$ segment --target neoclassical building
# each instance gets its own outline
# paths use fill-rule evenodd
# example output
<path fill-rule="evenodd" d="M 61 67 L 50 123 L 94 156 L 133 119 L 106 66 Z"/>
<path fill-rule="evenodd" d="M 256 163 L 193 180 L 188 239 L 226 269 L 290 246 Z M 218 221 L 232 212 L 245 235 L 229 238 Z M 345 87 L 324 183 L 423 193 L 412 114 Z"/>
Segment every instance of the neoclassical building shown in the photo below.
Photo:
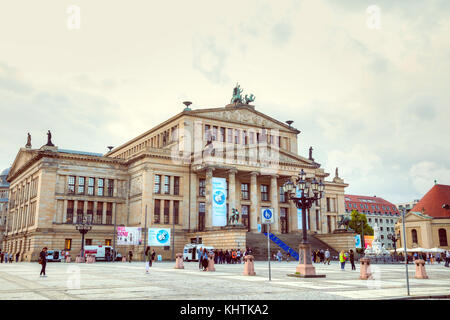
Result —
<path fill-rule="evenodd" d="M 298 137 L 300 131 L 257 110 L 250 104 L 234 103 L 224 107 L 192 110 L 187 106 L 182 112 L 131 140 L 103 155 L 57 148 L 50 142 L 35 150 L 29 145 L 20 149 L 8 175 L 10 184 L 9 216 L 4 246 L 8 251 L 19 252 L 24 260 L 36 259 L 38 252 L 44 245 L 52 249 L 69 249 L 76 255 L 81 248 L 81 237 L 73 225 L 87 215 L 94 227 L 86 236 L 86 244 L 113 245 L 114 226 L 171 228 L 174 232 L 176 252 L 180 252 L 185 244 L 198 239 L 206 244 L 225 249 L 238 247 L 245 248 L 246 234 L 261 231 L 261 208 L 274 207 L 275 222 L 270 231 L 276 233 L 298 233 L 297 208 L 287 200 L 281 190 L 283 183 L 303 169 L 309 176 L 325 182 L 325 197 L 308 212 L 308 228 L 313 233 L 332 233 L 337 226 L 337 216 L 345 213 L 344 190 L 347 186 L 341 178 L 327 179 L 329 174 L 312 158 L 312 148 L 308 158 L 298 154 Z M 227 187 L 227 209 L 229 214 L 234 209 L 239 210 L 239 225 L 220 227 L 212 225 L 212 177 L 225 178 Z M 171 247 L 161 247 L 158 253 L 166 257 L 171 257 Z M 131 248 L 141 254 L 144 246 Z M 131 249 L 118 247 L 118 251 Z"/>
<path fill-rule="evenodd" d="M 9 171 L 9 169 L 4 169 L 0 174 L 0 249 L 2 249 L 2 245 L 3 241 L 2 241 L 5 230 L 6 223 L 8 210 L 8 201 L 9 195 L 8 197 L 9 189 L 9 184 L 6 179 Z"/>

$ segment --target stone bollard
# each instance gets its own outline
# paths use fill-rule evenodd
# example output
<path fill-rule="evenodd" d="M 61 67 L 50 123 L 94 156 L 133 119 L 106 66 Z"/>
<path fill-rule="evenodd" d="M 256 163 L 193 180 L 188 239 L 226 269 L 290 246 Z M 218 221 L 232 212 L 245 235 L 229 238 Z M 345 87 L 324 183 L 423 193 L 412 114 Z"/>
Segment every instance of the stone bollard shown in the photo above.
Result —
<path fill-rule="evenodd" d="M 245 261 L 244 267 L 244 271 L 243 275 L 246 276 L 255 276 L 256 274 L 254 270 L 254 256 L 252 255 L 246 255 L 244 258 L 244 263 Z"/>
<path fill-rule="evenodd" d="M 96 261 L 94 256 L 88 256 L 87 259 L 87 263 L 95 263 Z"/>
<path fill-rule="evenodd" d="M 183 259 L 183 255 L 181 253 L 177 253 L 176 256 L 176 263 L 174 268 L 177 269 L 184 269 Z"/>
<path fill-rule="evenodd" d="M 207 271 L 215 271 L 214 262 L 214 256 L 215 256 L 214 254 L 210 254 L 208 257 L 208 262 Z"/>
<path fill-rule="evenodd" d="M 72 257 L 68 256 L 66 258 L 66 263 L 70 263 L 71 262 L 71 258 Z"/>
<path fill-rule="evenodd" d="M 419 259 L 414 261 L 416 266 L 415 278 L 418 279 L 428 279 L 428 277 L 425 268 L 425 261 L 421 259 Z"/>
<path fill-rule="evenodd" d="M 126 262 L 127 260 L 125 256 L 123 257 L 122 258 L 122 262 Z"/>
<path fill-rule="evenodd" d="M 77 256 L 76 259 L 76 263 L 85 263 L 85 259 L 86 258 L 82 257 Z"/>
<path fill-rule="evenodd" d="M 373 279 L 372 275 L 370 271 L 370 259 L 368 258 L 361 258 L 360 261 L 360 279 L 363 280 Z"/>

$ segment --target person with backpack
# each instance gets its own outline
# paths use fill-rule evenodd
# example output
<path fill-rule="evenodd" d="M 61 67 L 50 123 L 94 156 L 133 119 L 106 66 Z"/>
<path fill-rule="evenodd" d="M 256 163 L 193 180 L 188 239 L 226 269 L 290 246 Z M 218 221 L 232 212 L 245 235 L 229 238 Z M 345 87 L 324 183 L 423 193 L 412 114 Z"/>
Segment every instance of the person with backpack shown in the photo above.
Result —
<path fill-rule="evenodd" d="M 232 260 L 232 264 L 236 264 L 236 262 L 237 254 L 235 250 L 233 248 L 231 255 Z"/>

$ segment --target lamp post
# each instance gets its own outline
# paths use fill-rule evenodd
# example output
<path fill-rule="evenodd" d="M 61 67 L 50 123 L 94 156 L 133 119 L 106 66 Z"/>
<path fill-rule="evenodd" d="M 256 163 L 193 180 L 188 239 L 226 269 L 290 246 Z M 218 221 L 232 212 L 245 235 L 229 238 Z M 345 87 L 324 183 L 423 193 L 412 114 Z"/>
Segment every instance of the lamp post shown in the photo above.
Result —
<path fill-rule="evenodd" d="M 321 180 L 319 183 L 315 178 L 306 178 L 306 174 L 303 169 L 298 173 L 298 178 L 290 179 L 283 185 L 283 190 L 286 194 L 286 198 L 293 201 L 297 208 L 301 209 L 302 217 L 302 240 L 299 246 L 299 264 L 296 269 L 296 276 L 308 278 L 319 277 L 325 277 L 325 275 L 316 275 L 314 266 L 312 265 L 311 258 L 311 251 L 307 236 L 306 214 L 307 210 L 311 208 L 314 202 L 322 198 L 324 190 L 324 185 Z M 312 191 L 313 196 L 310 195 Z"/>
<path fill-rule="evenodd" d="M 394 252 L 394 256 L 398 255 L 397 254 L 396 249 L 396 242 L 399 240 L 400 236 L 401 235 L 389 234 L 388 234 L 387 238 L 393 242 Z"/>
<path fill-rule="evenodd" d="M 86 218 L 88 217 L 83 217 L 81 222 L 77 222 L 76 229 L 77 230 L 81 233 L 82 237 L 81 248 L 81 258 L 85 259 L 84 258 L 84 236 L 92 229 L 91 222 L 91 221 Z"/>

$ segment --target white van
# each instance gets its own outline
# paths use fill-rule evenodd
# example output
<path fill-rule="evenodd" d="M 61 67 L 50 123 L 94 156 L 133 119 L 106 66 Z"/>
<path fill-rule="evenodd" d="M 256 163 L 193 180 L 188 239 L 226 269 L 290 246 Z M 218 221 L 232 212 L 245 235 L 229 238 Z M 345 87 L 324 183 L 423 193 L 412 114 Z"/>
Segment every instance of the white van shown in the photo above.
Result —
<path fill-rule="evenodd" d="M 62 262 L 60 261 L 64 258 L 63 256 L 63 252 L 59 250 L 47 250 L 47 254 L 46 259 L 48 262 Z"/>
<path fill-rule="evenodd" d="M 206 246 L 202 244 L 188 244 L 184 246 L 183 255 L 183 260 L 186 261 L 198 261 L 198 252 L 200 248 L 202 252 L 204 248 L 205 249 L 211 254 L 214 249 L 214 247 L 208 246 Z"/>
<path fill-rule="evenodd" d="M 90 255 L 91 255 L 95 256 L 96 260 L 105 260 L 106 262 L 106 254 L 108 253 L 110 254 L 110 258 L 112 261 L 112 247 L 110 246 L 102 246 L 88 245 L 84 247 L 85 255 L 85 256 Z"/>

